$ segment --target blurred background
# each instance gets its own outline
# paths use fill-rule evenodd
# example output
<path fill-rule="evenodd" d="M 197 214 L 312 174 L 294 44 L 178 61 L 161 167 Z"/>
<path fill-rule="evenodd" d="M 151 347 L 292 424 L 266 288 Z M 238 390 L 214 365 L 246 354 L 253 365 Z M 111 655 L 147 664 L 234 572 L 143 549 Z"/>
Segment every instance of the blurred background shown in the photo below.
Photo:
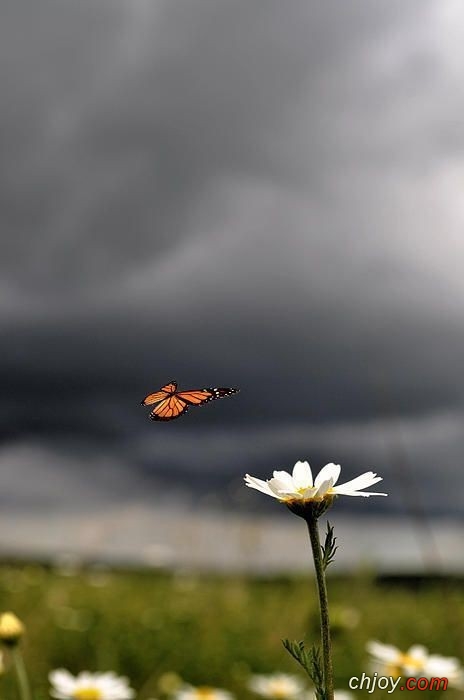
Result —
<path fill-rule="evenodd" d="M 297 459 L 308 459 L 316 471 L 328 461 L 341 463 L 343 482 L 370 468 L 382 475 L 389 499 L 341 499 L 332 513 L 340 541 L 339 570 L 367 566 L 386 573 L 463 573 L 464 301 L 462 258 L 464 253 L 463 6 L 458 0 L 394 0 L 382 3 L 261 0 L 5 0 L 0 28 L 0 71 L 2 88 L 0 213 L 2 224 L 0 320 L 2 325 L 0 492 L 0 546 L 3 556 L 86 560 L 128 564 L 258 572 L 307 571 L 305 529 L 284 508 L 243 486 L 244 472 L 267 478 L 275 468 L 290 469 Z M 238 386 L 242 392 L 167 424 L 149 422 L 140 399 L 173 378 L 185 389 L 207 386 Z"/>

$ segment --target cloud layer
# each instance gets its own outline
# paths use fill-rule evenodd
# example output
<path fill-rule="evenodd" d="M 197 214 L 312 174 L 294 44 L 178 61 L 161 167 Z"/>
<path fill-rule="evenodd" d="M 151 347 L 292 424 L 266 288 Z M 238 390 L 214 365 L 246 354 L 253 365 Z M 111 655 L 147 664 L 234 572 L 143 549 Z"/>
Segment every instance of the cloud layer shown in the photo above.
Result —
<path fill-rule="evenodd" d="M 74 4 L 48 0 L 37 2 L 7 2 L 0 32 L 0 71 L 5 108 L 0 116 L 3 151 L 0 169 L 0 206 L 4 230 L 0 290 L 0 319 L 4 332 L 0 412 L 4 441 L 1 481 L 5 501 L 26 508 L 73 507 L 66 493 L 78 493 L 82 511 L 89 499 L 107 506 L 128 494 L 141 501 L 169 483 L 174 494 L 205 492 L 210 499 L 224 487 L 235 493 L 237 474 L 305 457 L 380 468 L 395 482 L 405 455 L 421 484 L 421 500 L 438 513 L 458 510 L 454 495 L 463 478 L 458 462 L 464 443 L 460 430 L 464 387 L 461 370 L 464 347 L 464 285 L 460 262 L 464 253 L 462 99 L 462 5 L 456 1 L 370 3 L 358 0 L 335 4 L 249 0 L 107 1 Z M 174 377 L 184 386 L 240 385 L 241 395 L 191 413 L 173 426 L 150 425 L 137 405 L 144 394 Z M 383 508 L 407 508 L 397 493 Z M 107 491 L 108 459 L 118 476 Z M 97 476 L 89 492 L 86 485 L 93 468 Z M 233 496 L 234 508 L 249 507 Z"/>

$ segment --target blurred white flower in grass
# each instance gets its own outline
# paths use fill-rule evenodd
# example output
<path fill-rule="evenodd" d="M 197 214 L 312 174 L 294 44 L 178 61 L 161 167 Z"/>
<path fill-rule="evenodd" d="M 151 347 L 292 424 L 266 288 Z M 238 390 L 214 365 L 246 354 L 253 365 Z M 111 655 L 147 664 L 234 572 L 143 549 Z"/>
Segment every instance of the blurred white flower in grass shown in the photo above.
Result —
<path fill-rule="evenodd" d="M 258 695 L 267 698 L 271 698 L 275 700 L 291 699 L 300 697 L 305 688 L 304 683 L 297 677 L 289 674 L 277 673 L 266 675 L 256 674 L 251 677 L 248 683 L 248 688 Z"/>
<path fill-rule="evenodd" d="M 184 686 L 173 695 L 173 700 L 233 700 L 234 696 L 229 692 L 223 689 L 206 686 L 200 686 L 196 687 L 188 685 L 189 686 Z"/>
<path fill-rule="evenodd" d="M 413 645 L 406 653 L 392 645 L 388 645 L 374 640 L 368 642 L 366 648 L 371 657 L 371 668 L 379 673 L 379 675 L 388 675 L 396 678 L 405 674 L 411 676 L 423 671 L 428 657 L 427 649 L 421 645 Z"/>
<path fill-rule="evenodd" d="M 92 673 L 84 671 L 75 676 L 65 669 L 57 669 L 49 673 L 49 679 L 52 686 L 50 693 L 51 696 L 60 700 L 129 700 L 135 697 L 135 691 L 129 686 L 129 682 L 127 678 L 117 676 L 114 672 L 98 673 Z"/>
<path fill-rule="evenodd" d="M 435 654 L 429 654 L 428 650 L 422 645 L 414 645 L 405 653 L 392 645 L 388 645 L 375 641 L 370 641 L 367 645 L 367 650 L 371 656 L 371 667 L 381 675 L 389 675 L 396 678 L 403 675 L 414 677 L 418 675 L 429 678 L 436 677 L 443 677 L 448 679 L 449 684 L 461 688 L 464 684 L 464 670 L 457 658 L 443 656 Z"/>
<path fill-rule="evenodd" d="M 365 492 L 364 489 L 368 488 L 381 481 L 382 477 L 377 476 L 374 472 L 367 472 L 348 482 L 335 486 L 339 478 L 341 470 L 341 466 L 331 463 L 324 466 L 314 480 L 310 466 L 307 461 L 297 461 L 291 474 L 285 471 L 273 471 L 273 478 L 265 481 L 246 474 L 245 479 L 246 485 L 283 502 L 295 502 L 320 501 L 337 495 L 358 496 L 366 497 L 373 496 L 387 496 L 383 493 Z"/>

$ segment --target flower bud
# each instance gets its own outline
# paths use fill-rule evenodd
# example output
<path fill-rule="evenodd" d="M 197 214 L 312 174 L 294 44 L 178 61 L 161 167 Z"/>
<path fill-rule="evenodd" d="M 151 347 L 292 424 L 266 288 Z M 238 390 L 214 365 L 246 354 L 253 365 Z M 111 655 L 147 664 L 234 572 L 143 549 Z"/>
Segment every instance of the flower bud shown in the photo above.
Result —
<path fill-rule="evenodd" d="M 13 612 L 5 612 L 0 615 L 0 640 L 4 645 L 12 647 L 17 644 L 24 633 L 25 629 L 23 624 Z"/>

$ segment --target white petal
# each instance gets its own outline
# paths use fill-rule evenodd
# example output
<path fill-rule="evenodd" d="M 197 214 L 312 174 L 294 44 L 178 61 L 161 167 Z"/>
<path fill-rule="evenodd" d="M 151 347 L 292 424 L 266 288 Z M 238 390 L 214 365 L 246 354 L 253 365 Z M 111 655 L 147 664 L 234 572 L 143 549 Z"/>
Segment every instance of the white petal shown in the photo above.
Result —
<path fill-rule="evenodd" d="M 269 487 L 268 482 L 262 480 L 247 474 L 245 477 L 245 482 L 248 487 L 255 489 L 269 496 L 276 497 L 276 495 Z"/>
<path fill-rule="evenodd" d="M 288 472 L 284 471 L 277 471 L 277 470 L 273 472 L 273 477 L 277 479 L 286 485 L 286 489 L 291 490 L 289 491 L 294 491 L 294 483 L 292 477 Z"/>
<path fill-rule="evenodd" d="M 422 645 L 413 645 L 406 653 L 407 656 L 409 656 L 415 660 L 422 662 L 428 658 L 428 652 L 427 648 Z"/>
<path fill-rule="evenodd" d="M 332 478 L 332 485 L 336 483 L 339 477 L 341 470 L 340 465 L 329 463 L 323 467 L 316 477 L 314 483 L 315 486 L 318 487 L 325 481 Z"/>
<path fill-rule="evenodd" d="M 333 485 L 333 482 L 331 478 L 330 478 L 320 483 L 316 491 L 313 496 L 315 498 L 323 498 L 329 489 L 331 489 Z"/>
<path fill-rule="evenodd" d="M 315 497 L 317 491 L 316 487 L 312 486 L 314 487 L 309 487 L 304 490 L 305 491 L 300 491 L 298 492 L 300 496 L 303 500 L 307 499 L 311 499 Z"/>
<path fill-rule="evenodd" d="M 367 472 L 352 480 L 339 485 L 336 489 L 344 489 L 343 493 L 346 493 L 346 490 L 353 491 L 357 491 L 362 489 L 367 488 L 382 480 L 382 477 L 378 477 L 374 472 Z"/>
<path fill-rule="evenodd" d="M 337 495 L 342 495 L 360 497 L 364 497 L 366 498 L 372 496 L 388 496 L 388 493 L 376 492 L 354 491 L 350 489 L 344 489 L 342 484 L 340 487 L 334 487 L 333 492 Z"/>
<path fill-rule="evenodd" d="M 383 644 L 374 640 L 367 643 L 366 648 L 368 652 L 375 658 L 385 663 L 396 663 L 398 659 L 401 654 L 400 650 L 392 645 Z"/>
<path fill-rule="evenodd" d="M 361 474 L 354 479 L 351 479 L 351 481 L 347 481 L 343 484 L 339 485 L 344 487 L 346 486 L 354 491 L 359 491 L 359 489 L 366 489 L 370 486 L 372 486 L 382 480 L 382 476 L 378 476 L 373 472 L 364 472 L 364 474 Z"/>
<path fill-rule="evenodd" d="M 91 673 L 87 671 L 81 671 L 76 677 L 76 685 L 80 687 L 86 687 L 95 683 L 98 676 L 98 674 Z"/>
<path fill-rule="evenodd" d="M 297 489 L 302 488 L 313 487 L 313 478 L 311 468 L 307 461 L 297 461 L 294 466 L 292 475 L 294 484 Z"/>
<path fill-rule="evenodd" d="M 442 657 L 442 656 L 434 654 L 427 658 L 424 665 L 429 672 L 433 671 L 438 674 L 445 676 L 455 676 L 461 672 L 460 663 L 457 658 L 449 657 Z"/>
<path fill-rule="evenodd" d="M 298 493 L 294 490 L 293 486 L 289 488 L 287 484 L 279 479 L 273 478 L 268 481 L 269 489 L 270 487 L 271 491 L 280 497 L 281 496 L 293 495 L 298 496 Z"/>
<path fill-rule="evenodd" d="M 74 690 L 76 683 L 76 679 L 70 672 L 65 669 L 57 669 L 49 672 L 49 681 L 55 688 L 58 692 L 66 694 L 70 693 Z"/>

